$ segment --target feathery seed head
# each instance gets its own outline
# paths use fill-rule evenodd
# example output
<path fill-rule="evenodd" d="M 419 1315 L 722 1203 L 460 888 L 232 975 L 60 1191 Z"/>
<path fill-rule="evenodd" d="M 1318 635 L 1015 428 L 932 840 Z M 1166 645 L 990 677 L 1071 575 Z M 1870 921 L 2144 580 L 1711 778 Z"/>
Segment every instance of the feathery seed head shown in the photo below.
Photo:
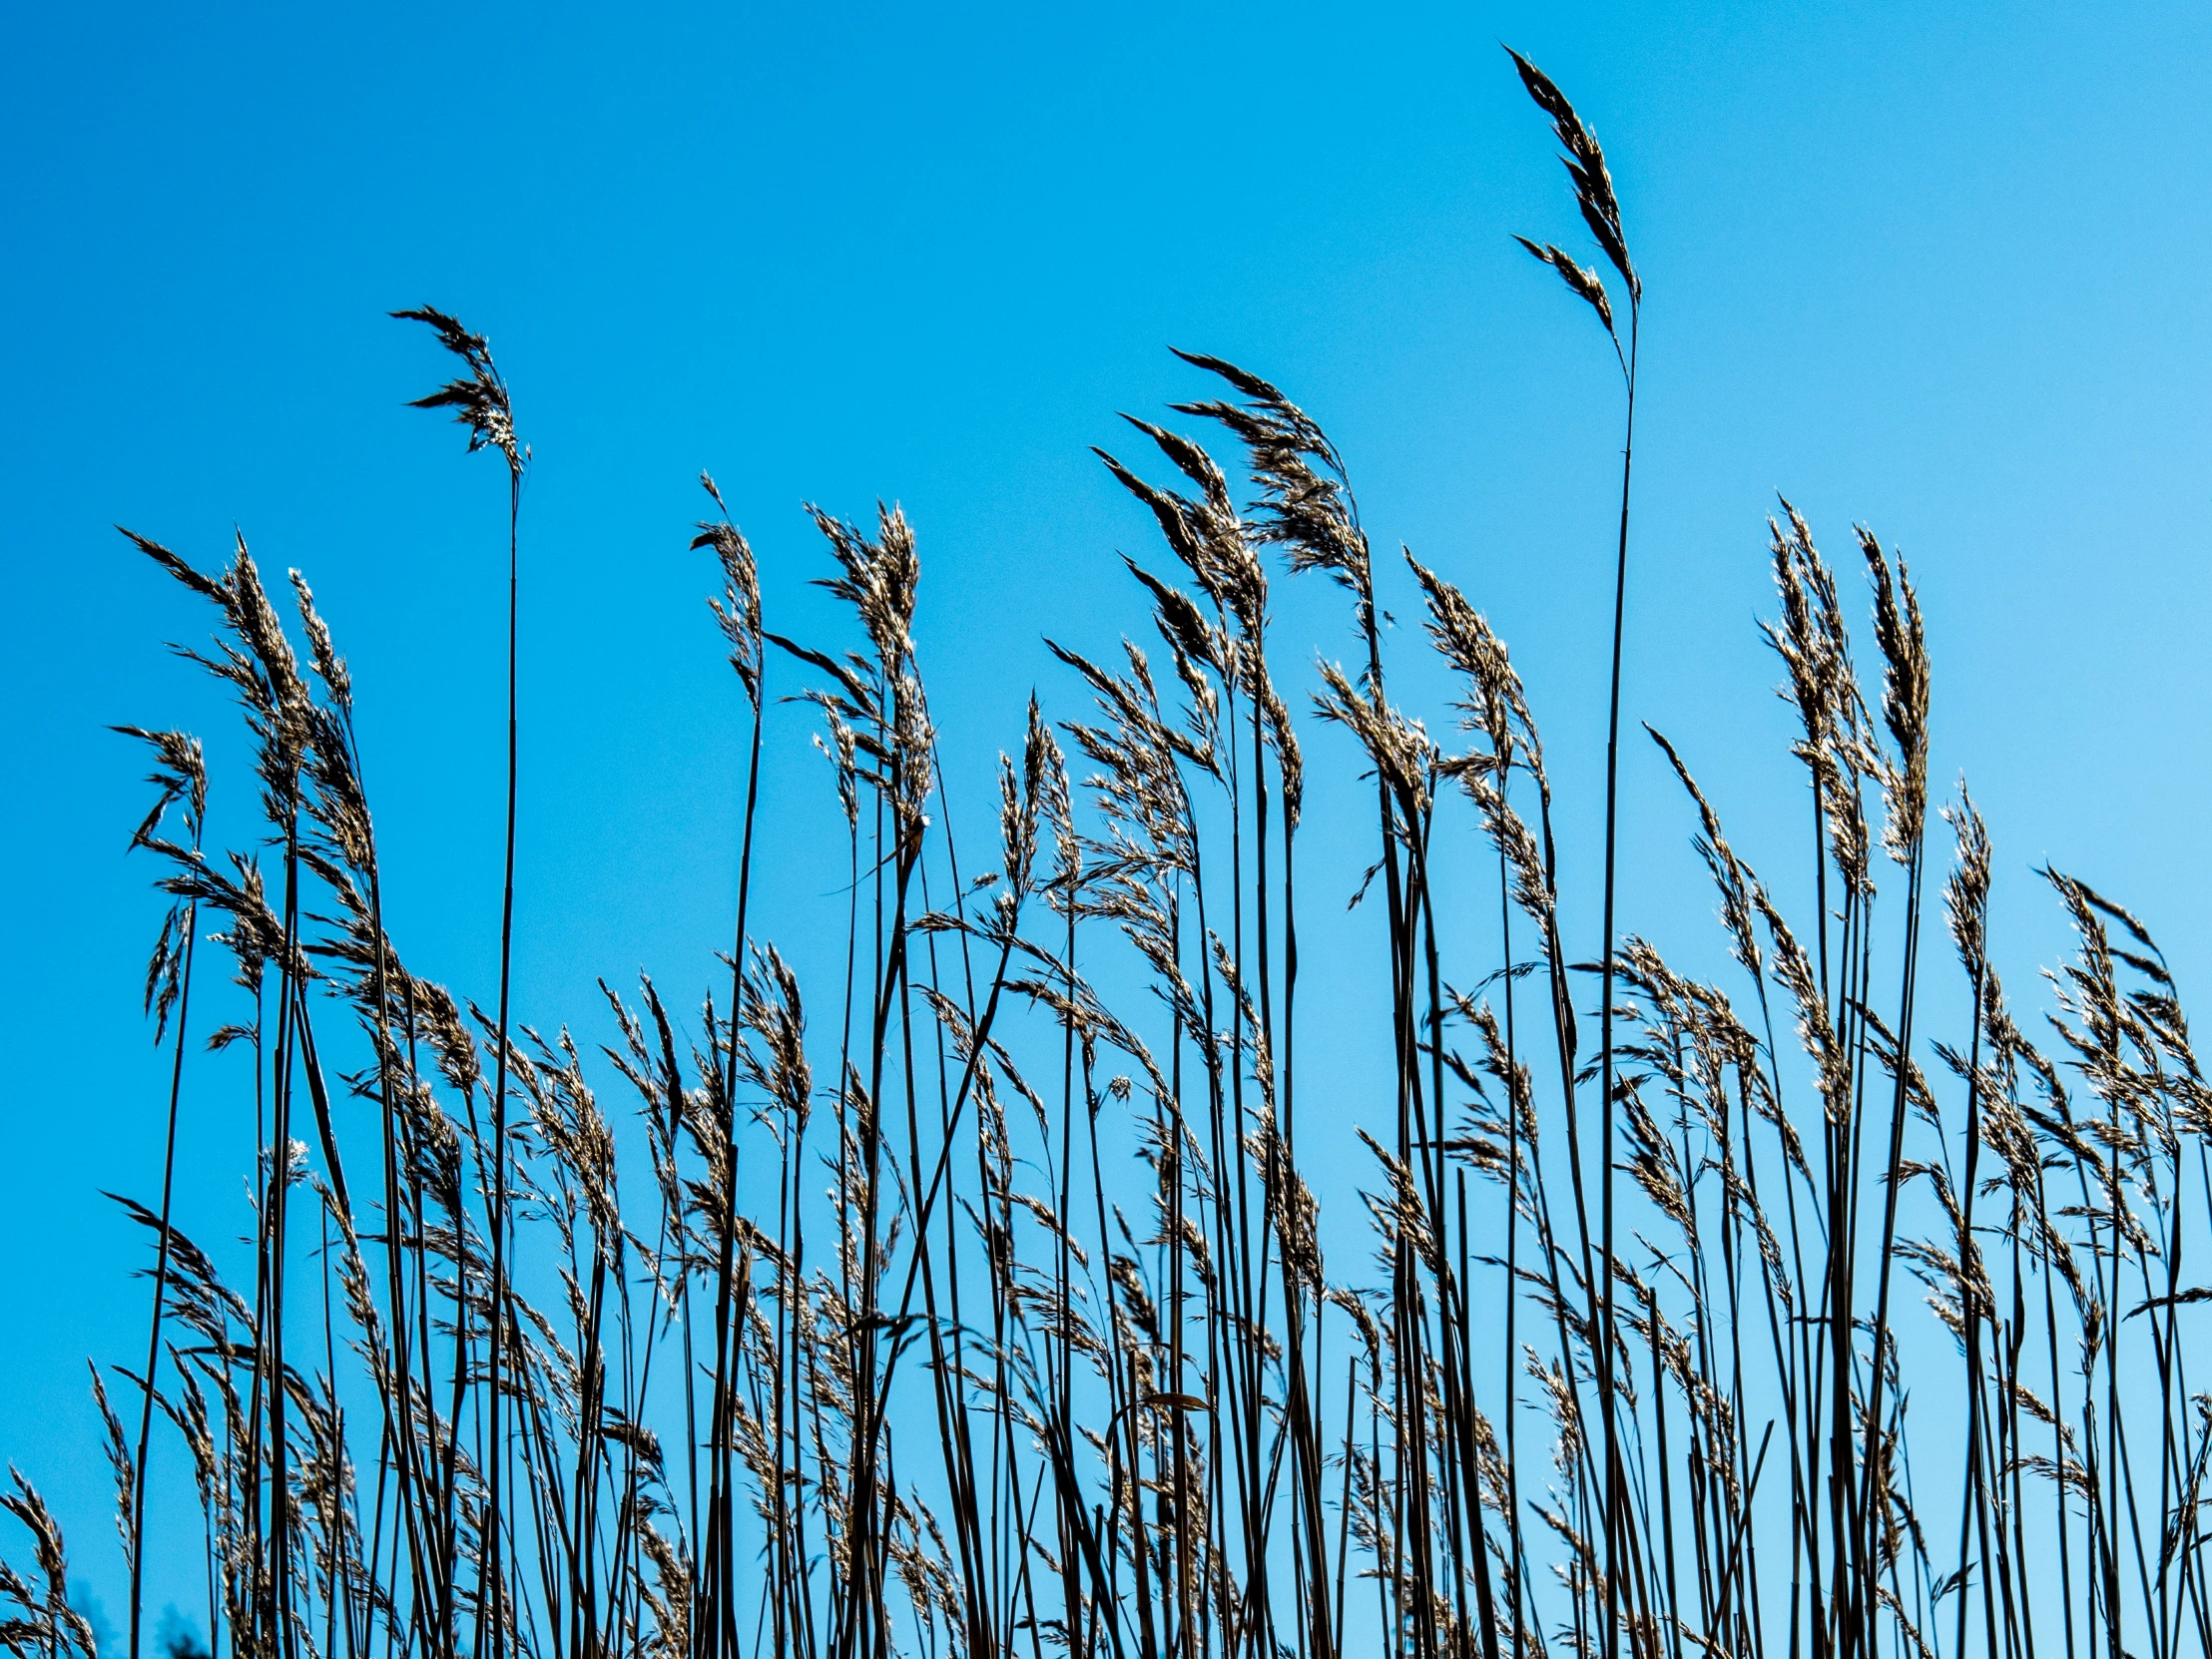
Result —
<path fill-rule="evenodd" d="M 1172 405 L 1177 412 L 1215 420 L 1246 445 L 1253 480 L 1259 487 L 1257 540 L 1286 547 L 1293 573 L 1323 569 L 1355 593 L 1365 621 L 1373 606 L 1373 582 L 1369 548 L 1341 456 L 1318 424 L 1273 384 L 1218 357 L 1176 350 L 1178 357 L 1229 382 L 1245 401 L 1211 400 Z"/>
<path fill-rule="evenodd" d="M 1632 306 L 1640 301 L 1640 280 L 1632 268 L 1613 185 L 1599 143 L 1554 82 L 1520 53 L 1506 48 L 1531 99 L 1552 119 L 1554 131 L 1566 153 L 1561 158 L 1574 188 L 1577 206 L 1589 230 L 1612 265 L 1628 284 Z M 1533 254 L 1539 251 L 1524 241 Z M 1547 263 L 1557 263 L 1540 253 Z"/>
<path fill-rule="evenodd" d="M 509 463 L 511 480 L 519 483 L 528 453 L 518 446 L 508 388 L 493 362 L 487 339 L 464 328 L 457 319 L 430 306 L 390 311 L 392 318 L 421 321 L 435 330 L 443 347 L 461 359 L 468 372 L 409 404 L 414 408 L 453 408 L 455 420 L 469 429 L 469 453 L 487 447 L 499 449 Z"/>
<path fill-rule="evenodd" d="M 707 602 L 730 646 L 729 659 L 750 701 L 757 706 L 760 698 L 764 632 L 762 599 L 756 558 L 744 534 L 734 525 L 712 476 L 702 471 L 700 482 L 722 513 L 720 520 L 699 522 L 691 549 L 713 548 L 724 576 L 724 594 Z"/>
<path fill-rule="evenodd" d="M 1872 532 L 1861 526 L 1858 533 L 1874 588 L 1877 637 L 1886 661 L 1883 707 L 1885 721 L 1898 748 L 1901 765 L 1883 772 L 1884 787 L 1890 810 L 1885 823 L 1885 843 L 1894 860 L 1909 864 L 1925 828 L 1928 773 L 1928 724 L 1930 705 L 1930 670 L 1922 612 L 1903 557 L 1897 559 L 1894 579 L 1887 556 Z"/>

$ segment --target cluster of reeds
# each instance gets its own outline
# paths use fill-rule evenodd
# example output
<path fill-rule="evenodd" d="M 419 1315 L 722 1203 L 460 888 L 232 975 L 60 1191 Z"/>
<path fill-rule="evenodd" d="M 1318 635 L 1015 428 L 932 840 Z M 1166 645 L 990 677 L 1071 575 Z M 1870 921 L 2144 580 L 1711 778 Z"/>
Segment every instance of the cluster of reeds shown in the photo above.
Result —
<path fill-rule="evenodd" d="M 515 731 L 510 610 L 507 883 L 494 1010 L 415 975 L 384 926 L 379 857 L 345 666 L 296 573 L 288 624 L 243 542 L 220 575 L 133 538 L 213 613 L 202 665 L 236 693 L 254 749 L 261 827 L 245 851 L 213 851 L 200 744 L 150 731 L 158 802 L 134 833 L 171 903 L 147 981 L 157 1040 L 171 1044 L 170 1164 L 187 1059 L 209 1049 L 259 1150 L 249 1257 L 201 1249 L 160 1209 L 123 1201 L 149 1235 L 153 1309 L 142 1360 L 93 1377 L 115 1474 L 137 1659 L 147 1550 L 204 1558 L 210 1645 L 244 1659 L 603 1659 L 1406 1656 L 2168 1655 L 2212 1645 L 2200 1522 L 2212 1409 L 2187 1373 L 2187 1240 L 2212 1217 L 2212 1106 L 2163 957 L 2140 922 L 2074 877 L 2043 872 L 2077 938 L 2040 1039 L 2018 1023 L 1984 947 L 1992 846 L 1961 787 L 1940 905 L 1971 1012 L 1940 1035 L 1918 1020 L 1929 846 L 1931 663 L 1908 569 L 1862 529 L 1879 670 L 1861 677 L 1840 580 L 1788 503 L 1772 529 L 1783 693 L 1801 721 L 1814 912 L 1793 926 L 1664 736 L 1737 972 L 1730 986 L 1678 973 L 1647 938 L 1614 938 L 1617 747 L 1630 540 L 1624 447 L 1598 952 L 1563 938 L 1557 804 L 1521 679 L 1476 605 L 1434 568 L 1374 558 L 1339 452 L 1283 391 L 1224 360 L 1190 356 L 1219 394 L 1174 410 L 1237 457 L 1143 419 L 1144 465 L 1101 459 L 1159 522 L 1163 561 L 1131 566 L 1152 630 L 1111 658 L 1052 645 L 1092 707 L 1056 726 L 1034 702 L 1000 777 L 995 848 L 956 845 L 913 628 L 920 562 L 898 511 L 863 527 L 815 511 L 854 643 L 806 645 L 771 631 L 759 565 L 720 501 L 694 541 L 720 564 L 718 617 L 745 700 L 743 827 L 730 978 L 675 1010 L 652 981 L 606 990 L 602 1046 L 509 1017 Z M 1373 802 L 1367 914 L 1386 945 L 1389 1076 L 1301 1110 L 1298 848 L 1305 794 L 1318 783 Z M 750 903 L 775 848 L 760 792 L 764 733 L 807 723 L 827 757 L 847 848 L 842 977 L 804 989 Z M 1551 81 L 1514 59 L 1564 147 L 1578 206 L 1627 302 L 1555 244 L 1528 244 L 1593 310 L 1618 351 L 1632 421 L 1639 288 L 1601 149 Z M 1 1501 L 32 1533 L 32 1564 L 0 1572 L 0 1644 L 45 1659 L 94 1651 L 49 1509 L 21 1473 Z M 1268 653 L 1271 575 L 1340 587 L 1359 648 L 1297 710 Z M 1408 585 L 1461 692 L 1433 731 L 1394 698 L 1378 589 Z M 513 510 L 527 457 L 485 341 L 423 309 L 466 373 L 430 397 L 507 460 Z M 198 1490 L 201 1537 L 149 1536 L 145 1498 L 159 1412 Z M 228 1024 L 209 1021 L 200 941 L 224 952 Z M 1309 1168 L 1364 1168 L 1320 1185 L 1365 1221 L 1323 1216 Z M 646 1148 L 648 1184 L 617 1179 L 620 1141 Z"/>

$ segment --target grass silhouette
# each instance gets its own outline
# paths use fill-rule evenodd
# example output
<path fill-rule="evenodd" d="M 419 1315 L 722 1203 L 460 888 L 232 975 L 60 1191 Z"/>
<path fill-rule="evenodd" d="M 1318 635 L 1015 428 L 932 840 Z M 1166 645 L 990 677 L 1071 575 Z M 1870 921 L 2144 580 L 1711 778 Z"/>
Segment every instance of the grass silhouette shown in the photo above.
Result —
<path fill-rule="evenodd" d="M 134 535 L 156 565 L 212 607 L 213 644 L 194 655 L 239 701 L 272 864 L 206 844 L 210 781 L 195 739 L 146 729 L 158 801 L 135 832 L 169 904 L 146 992 L 173 1074 L 160 1208 L 120 1201 L 151 1236 L 153 1298 L 141 1370 L 93 1374 L 132 1580 L 128 1648 L 141 1651 L 145 1551 L 145 1495 L 158 1411 L 186 1456 L 202 1510 L 211 1650 L 246 1656 L 928 1656 L 1534 1655 L 2173 1654 L 2212 1645 L 2199 1520 L 2212 1420 L 2187 1367 L 2185 1251 L 2212 1214 L 2212 1105 L 2164 959 L 2142 922 L 2074 877 L 2044 872 L 2077 946 L 2054 980 L 2048 1053 L 2017 1022 L 1985 943 L 1992 842 L 1961 786 L 1940 910 L 1971 1004 L 1964 1027 L 1931 1036 L 1921 1019 L 1931 654 L 1907 564 L 1860 529 L 1879 668 L 1862 678 L 1839 578 L 1788 501 L 1771 525 L 1778 614 L 1766 627 L 1800 723 L 1815 914 L 1792 925 L 1692 777 L 1701 735 L 1651 736 L 1677 774 L 1738 978 L 1731 987 L 1679 974 L 1650 940 L 1613 932 L 1640 285 L 1599 145 L 1548 77 L 1516 56 L 1620 295 L 1555 243 L 1525 243 L 1592 309 L 1618 354 L 1625 394 L 1598 950 L 1587 962 L 1563 940 L 1555 801 L 1537 723 L 1503 641 L 1444 575 L 1374 558 L 1342 454 L 1283 389 L 1223 359 L 1188 353 L 1215 393 L 1173 409 L 1208 439 L 1132 418 L 1153 456 L 1102 461 L 1158 521 L 1164 560 L 1129 566 L 1152 636 L 1106 661 L 1054 644 L 1091 707 L 1056 721 L 1035 700 L 999 778 L 996 853 L 962 867 L 913 630 L 921 563 L 895 508 L 863 527 L 812 508 L 852 643 L 803 643 L 769 631 L 760 567 L 709 478 L 717 615 L 748 709 L 731 973 L 688 1018 L 650 981 L 606 994 L 600 1054 L 511 1018 L 521 444 L 488 344 L 445 313 L 414 309 L 466 372 L 428 397 L 509 463 L 508 778 L 498 1000 L 490 1012 L 409 971 L 385 910 L 349 674 L 297 575 L 287 622 L 243 541 L 219 574 Z M 1297 845 L 1308 794 L 1369 787 L 1391 1029 L 1390 1123 L 1359 1131 L 1371 1263 L 1328 1263 L 1308 1159 L 1351 1155 L 1296 1091 L 1318 971 L 1299 957 Z M 788 804 L 761 790 L 770 687 L 806 705 L 831 767 L 850 882 L 818 923 L 843 943 L 842 983 L 806 986 L 751 910 Z M 188 1063 L 241 1067 L 261 1147 L 250 1285 L 174 1224 L 179 1095 Z M 49 1659 L 98 1647 L 49 1507 L 20 1472 L 0 1501 L 29 1534 L 27 1563 L 0 1576 L 0 1645 Z M 1342 588 L 1362 655 L 1295 709 L 1268 657 L 1270 569 Z M 1408 582 L 1458 696 L 1435 730 L 1392 697 L 1378 586 Z M 1909 1427 L 1899 1343 L 1907 1278 L 1954 1341 L 1961 1414 Z M 651 1181 L 625 1193 L 596 1073 L 635 1097 Z M 333 1106 L 341 1090 L 376 1111 L 379 1181 L 349 1187 Z M 203 1036 L 198 942 L 225 952 L 245 1015 Z M 1441 870 L 1483 894 L 1481 938 L 1441 912 Z M 1358 759 L 1309 770 L 1305 741 L 1326 726 Z M 1904 872 L 1897 914 L 1877 910 L 1882 863 Z"/>

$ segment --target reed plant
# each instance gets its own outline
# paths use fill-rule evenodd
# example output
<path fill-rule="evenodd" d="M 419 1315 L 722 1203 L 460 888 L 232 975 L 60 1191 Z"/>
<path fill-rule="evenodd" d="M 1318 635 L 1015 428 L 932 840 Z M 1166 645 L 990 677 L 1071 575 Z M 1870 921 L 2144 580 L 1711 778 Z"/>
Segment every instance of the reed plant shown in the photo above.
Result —
<path fill-rule="evenodd" d="M 2177 1655 L 2212 1645 L 2200 1509 L 2212 1446 L 2212 1395 L 2191 1384 L 2187 1248 L 2212 1218 L 2212 1104 L 2166 960 L 2143 922 L 2072 874 L 2039 872 L 2074 941 L 2036 1018 L 2014 1011 L 1986 946 L 1997 854 L 1965 788 L 1930 822 L 1928 631 L 1906 561 L 1858 529 L 1875 654 L 1855 658 L 1846 583 L 1787 500 L 1769 524 L 1778 656 L 1810 833 L 1793 851 L 1815 908 L 1792 921 L 1692 774 L 1713 741 L 1653 733 L 1717 906 L 1728 973 L 1698 977 L 1618 925 L 1618 794 L 1640 284 L 1601 148 L 1552 81 L 1513 58 L 1564 151 L 1577 208 L 1623 297 L 1558 244 L 1527 242 L 1605 328 L 1625 391 L 1597 939 L 1568 942 L 1575 915 L 1544 740 L 1505 644 L 1438 561 L 1376 559 L 1342 454 L 1285 390 L 1220 357 L 1185 357 L 1207 388 L 1100 460 L 1158 525 L 1160 551 L 1127 567 L 1142 626 L 1114 652 L 1051 642 L 1069 702 L 1032 699 L 1000 764 L 991 848 L 960 844 L 917 637 L 918 540 L 895 508 L 861 525 L 810 507 L 849 637 L 802 642 L 769 630 L 766 573 L 714 487 L 691 546 L 716 562 L 715 614 L 742 697 L 729 974 L 674 1008 L 649 977 L 560 1022 L 512 1018 L 519 514 L 527 457 L 487 343 L 444 312 L 414 309 L 464 371 L 430 396 L 509 465 L 505 874 L 494 1009 L 417 975 L 389 932 L 350 675 L 297 573 L 285 617 L 243 539 L 216 573 L 137 535 L 143 554 L 208 608 L 213 642 L 189 654 L 238 700 L 259 790 L 235 850 L 216 850 L 200 744 L 150 730 L 156 803 L 132 835 L 167 903 L 146 996 L 172 1075 L 160 1207 L 119 1200 L 150 1241 L 145 1358 L 92 1376 L 115 1482 L 137 1659 L 147 1551 L 204 1562 L 209 1646 L 240 1659 L 1235 1658 L 1389 1652 L 1409 1659 Z M 1388 1074 L 1299 1105 L 1300 1055 L 1354 1070 L 1332 961 L 1317 1039 L 1295 878 L 1308 792 L 1355 790 L 1386 992 Z M 30 1556 L 0 1573 L 0 1645 L 44 1659 L 96 1652 L 52 1511 L 22 1473 L 0 1501 L 28 1531 Z M 250 1250 L 205 1249 L 178 1226 L 174 1187 L 187 1065 L 230 1103 L 189 1132 L 255 1138 Z M 801 924 L 842 960 L 804 979 L 753 905 L 807 814 L 841 831 L 846 883 Z M 1287 690 L 1270 649 L 1271 583 L 1318 578 L 1342 592 L 1357 656 Z M 1932 1031 L 1921 984 L 1924 889 L 1936 877 L 1965 1018 Z M 157 1411 L 198 1497 L 199 1537 L 149 1530 Z M 830 761 L 820 801 L 764 793 L 764 746 L 808 737 Z M 1456 691 L 1429 719 L 1401 699 L 1405 652 L 1432 650 Z M 1424 645 L 1385 639 L 1389 590 L 1421 607 Z M 222 950 L 233 985 L 194 996 L 197 942 Z"/>

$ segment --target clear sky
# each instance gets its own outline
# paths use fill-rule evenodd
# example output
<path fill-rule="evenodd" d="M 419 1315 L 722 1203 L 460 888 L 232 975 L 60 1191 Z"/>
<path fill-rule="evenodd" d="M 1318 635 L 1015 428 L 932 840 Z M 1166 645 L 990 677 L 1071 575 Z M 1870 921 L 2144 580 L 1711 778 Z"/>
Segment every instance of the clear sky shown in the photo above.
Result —
<path fill-rule="evenodd" d="M 650 966 L 687 996 L 728 927 L 735 696 L 699 600 L 709 573 L 683 546 L 709 466 L 764 556 L 774 625 L 803 634 L 826 614 L 800 584 L 824 566 L 802 499 L 850 517 L 897 498 L 917 524 L 925 570 L 921 636 L 953 771 L 979 778 L 1036 683 L 1065 715 L 1080 705 L 1039 638 L 1102 647 L 1144 617 L 1113 554 L 1154 540 L 1085 447 L 1127 441 L 1115 417 L 1202 389 L 1167 344 L 1226 354 L 1283 383 L 1340 441 L 1380 548 L 1402 541 L 1462 584 L 1514 646 L 1588 850 L 1600 750 L 1618 381 L 1588 318 L 1508 241 L 1577 230 L 1547 134 L 1496 45 L 1509 40 L 1556 76 L 1606 143 L 1647 289 L 1627 712 L 1675 735 L 1753 859 L 1795 857 L 1800 825 L 1755 616 L 1769 607 L 1763 520 L 1779 487 L 1805 508 L 1859 606 L 1852 520 L 1903 546 L 1924 589 L 1936 662 L 1936 780 L 1968 773 L 1999 850 L 1998 947 L 2015 986 L 2067 946 L 2029 871 L 2046 857 L 2142 909 L 2195 993 L 2212 967 L 2212 895 L 2203 884 L 2207 560 L 2212 14 L 2199 5 L 763 7 L 158 7 L 81 4 L 0 13 L 0 554 L 7 576 L 0 724 L 0 1006 L 10 1059 L 0 1091 L 0 1450 L 49 1488 L 112 1611 L 118 1578 L 82 1358 L 122 1358 L 143 1304 L 135 1245 L 98 1188 L 153 1195 L 163 1094 L 136 996 L 160 908 L 122 847 L 148 797 L 114 722 L 193 726 L 216 741 L 217 831 L 249 792 L 228 714 L 162 643 L 204 635 L 205 619 L 108 529 L 122 521 L 213 565 L 239 526 L 269 570 L 304 569 L 354 666 L 399 938 L 419 971 L 489 992 L 498 902 L 501 479 L 455 432 L 401 406 L 445 367 L 388 309 L 431 301 L 489 334 L 537 457 L 524 509 L 525 745 L 517 1007 L 594 1036 L 590 981 Z M 1640 748 L 1625 769 L 1629 928 L 1709 932 L 1673 787 Z M 252 1134 L 214 1110 L 188 1121 L 188 1178 L 236 1192 Z M 1335 598 L 1280 589 L 1285 661 L 1347 648 Z M 794 718 L 770 787 L 824 792 Z"/>

